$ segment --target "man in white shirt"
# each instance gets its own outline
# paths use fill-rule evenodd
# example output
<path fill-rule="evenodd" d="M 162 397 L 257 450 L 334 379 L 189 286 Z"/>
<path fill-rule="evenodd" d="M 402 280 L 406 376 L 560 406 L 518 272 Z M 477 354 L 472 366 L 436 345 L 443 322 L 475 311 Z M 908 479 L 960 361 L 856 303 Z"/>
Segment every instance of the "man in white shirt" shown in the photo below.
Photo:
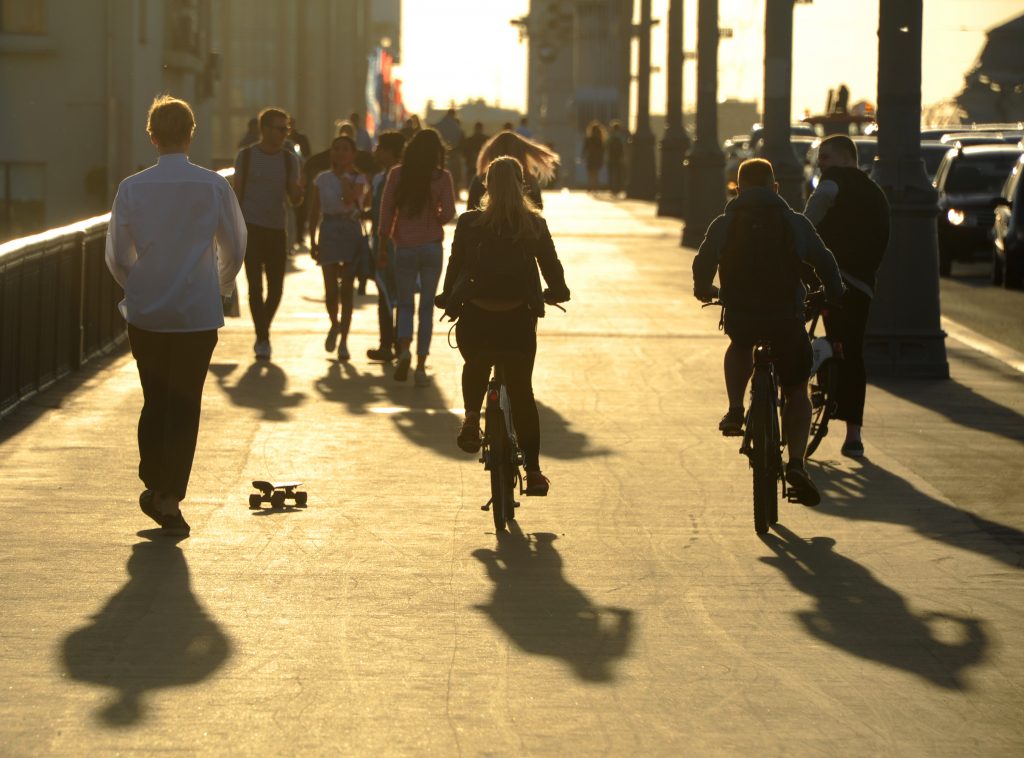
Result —
<path fill-rule="evenodd" d="M 180 503 L 185 497 L 198 435 L 202 391 L 219 328 L 224 325 L 222 298 L 230 295 L 244 258 L 247 233 L 241 210 L 228 182 L 218 174 L 190 163 L 187 155 L 196 124 L 188 103 L 168 96 L 155 98 L 149 112 L 147 130 L 160 156 L 157 164 L 122 181 L 115 198 L 106 240 L 106 263 L 126 295 L 119 307 L 127 322 L 131 351 L 136 360 L 145 399 L 137 431 L 140 456 L 139 474 L 146 488 L 138 499 L 143 512 L 163 527 L 165 534 L 187 536 L 191 530 L 181 514 Z"/>

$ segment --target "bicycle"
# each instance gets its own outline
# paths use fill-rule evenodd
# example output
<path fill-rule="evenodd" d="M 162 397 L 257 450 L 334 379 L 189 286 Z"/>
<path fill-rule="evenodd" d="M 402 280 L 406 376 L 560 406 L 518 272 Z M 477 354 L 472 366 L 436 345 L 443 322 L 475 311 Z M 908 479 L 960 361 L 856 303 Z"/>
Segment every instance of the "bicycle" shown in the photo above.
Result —
<path fill-rule="evenodd" d="M 839 368 L 838 361 L 843 359 L 843 343 L 833 341 L 826 336 L 816 336 L 815 332 L 820 318 L 828 315 L 828 309 L 823 290 L 816 290 L 808 295 L 804 321 L 809 321 L 808 334 L 812 347 L 813 361 L 810 377 L 810 393 L 812 408 L 810 434 L 805 458 L 809 458 L 818 448 L 821 442 L 827 434 L 829 421 L 834 417 L 838 404 L 836 398 Z"/>
<path fill-rule="evenodd" d="M 506 525 L 515 519 L 515 508 L 520 505 L 515 499 L 515 487 L 519 486 L 519 494 L 523 495 L 523 478 L 521 468 L 524 462 L 524 457 L 517 438 L 513 421 L 511 403 L 507 389 L 505 364 L 515 353 L 503 352 L 480 355 L 475 360 L 486 361 L 492 364 L 493 372 L 488 384 L 485 401 L 483 440 L 480 461 L 490 473 L 491 497 L 481 510 L 491 510 L 496 531 L 500 533 L 506 531 Z"/>

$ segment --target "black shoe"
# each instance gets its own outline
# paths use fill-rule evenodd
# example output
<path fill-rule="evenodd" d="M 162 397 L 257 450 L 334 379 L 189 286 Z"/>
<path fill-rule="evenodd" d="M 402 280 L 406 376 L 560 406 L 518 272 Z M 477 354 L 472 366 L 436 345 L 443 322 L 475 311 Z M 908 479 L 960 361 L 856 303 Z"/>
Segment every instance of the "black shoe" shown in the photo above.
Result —
<path fill-rule="evenodd" d="M 730 408 L 722 419 L 719 424 L 719 429 L 724 436 L 741 436 L 743 432 L 744 412 L 742 407 L 740 408 Z"/>
<path fill-rule="evenodd" d="M 164 517 L 156 508 L 156 494 L 153 490 L 147 489 L 139 495 L 139 505 L 143 513 L 154 521 L 160 526 L 164 526 Z"/>
<path fill-rule="evenodd" d="M 841 449 L 842 455 L 853 458 L 860 458 L 864 457 L 864 447 L 862 441 L 845 441 Z"/>
<path fill-rule="evenodd" d="M 186 537 L 190 535 L 190 526 L 184 519 L 179 508 L 175 513 L 163 517 L 163 534 L 169 536 L 177 536 Z"/>
<path fill-rule="evenodd" d="M 379 348 L 375 349 L 367 349 L 366 354 L 370 360 L 384 362 L 390 362 L 393 360 L 394 356 L 390 348 Z"/>
<path fill-rule="evenodd" d="M 475 454 L 480 450 L 482 443 L 482 437 L 479 422 L 479 417 L 467 417 L 464 421 L 457 439 L 457 444 L 460 449 L 467 453 Z"/>
<path fill-rule="evenodd" d="M 523 493 L 527 496 L 538 496 L 542 497 L 547 496 L 550 486 L 550 480 L 539 471 L 526 471 L 526 486 Z"/>
<path fill-rule="evenodd" d="M 399 354 L 393 377 L 396 381 L 403 382 L 407 380 L 411 362 L 411 355 L 408 349 Z"/>
<path fill-rule="evenodd" d="M 819 505 L 821 498 L 820 493 L 810 478 L 808 473 L 802 465 L 791 463 L 786 467 L 786 481 L 793 490 L 793 499 L 803 505 L 813 507 Z"/>

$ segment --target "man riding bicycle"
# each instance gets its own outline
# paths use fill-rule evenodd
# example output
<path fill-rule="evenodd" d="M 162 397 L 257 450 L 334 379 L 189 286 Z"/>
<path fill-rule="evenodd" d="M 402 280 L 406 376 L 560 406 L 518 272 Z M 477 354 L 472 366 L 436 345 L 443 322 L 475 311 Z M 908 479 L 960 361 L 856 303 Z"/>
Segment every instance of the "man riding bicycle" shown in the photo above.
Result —
<path fill-rule="evenodd" d="M 811 409 L 807 386 L 813 358 L 804 323 L 804 300 L 807 292 L 802 277 L 809 264 L 824 284 L 828 300 L 838 302 L 845 290 L 837 263 L 806 217 L 792 210 L 780 196 L 770 161 L 752 158 L 740 165 L 738 176 L 739 195 L 727 205 L 725 212 L 711 223 L 693 264 L 694 297 L 708 303 L 717 295 L 724 308 L 723 323 L 731 342 L 725 353 L 724 368 L 729 407 L 718 428 L 727 436 L 741 435 L 744 421 L 743 400 L 753 367 L 752 347 L 759 341 L 771 341 L 776 372 L 785 398 L 781 429 L 789 451 L 785 475 L 796 500 L 811 507 L 820 503 L 820 495 L 803 466 L 810 425 Z M 721 287 L 719 292 L 712 283 L 718 270 Z"/>

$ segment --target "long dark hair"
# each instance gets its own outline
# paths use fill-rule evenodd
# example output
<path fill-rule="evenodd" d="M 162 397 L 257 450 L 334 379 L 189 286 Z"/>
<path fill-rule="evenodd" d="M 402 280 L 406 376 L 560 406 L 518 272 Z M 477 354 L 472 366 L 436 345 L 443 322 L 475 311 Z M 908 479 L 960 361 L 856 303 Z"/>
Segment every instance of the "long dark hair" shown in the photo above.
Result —
<path fill-rule="evenodd" d="M 430 127 L 416 133 L 406 146 L 401 167 L 401 173 L 396 191 L 396 207 L 408 217 L 418 216 L 431 201 L 431 185 L 435 172 L 444 169 L 445 161 L 445 149 L 444 144 L 438 132 Z"/>

